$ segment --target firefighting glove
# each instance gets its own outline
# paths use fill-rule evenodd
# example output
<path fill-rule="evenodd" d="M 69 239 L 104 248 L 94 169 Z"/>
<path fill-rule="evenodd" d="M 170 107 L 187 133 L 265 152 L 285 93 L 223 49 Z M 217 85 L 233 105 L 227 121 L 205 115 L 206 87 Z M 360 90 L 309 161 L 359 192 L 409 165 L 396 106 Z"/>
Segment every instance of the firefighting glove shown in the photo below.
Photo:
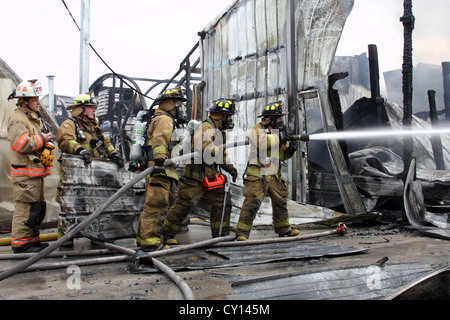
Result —
<path fill-rule="evenodd" d="M 236 181 L 238 174 L 238 172 L 234 166 L 230 164 L 222 164 L 224 165 L 220 165 L 220 167 L 230 174 L 232 178 L 233 182 L 237 182 Z"/>
<path fill-rule="evenodd" d="M 89 165 L 92 161 L 90 152 L 84 149 L 85 148 L 81 148 L 80 147 L 81 151 L 77 153 L 81 156 L 84 161 L 86 165 Z"/>
<path fill-rule="evenodd" d="M 89 143 L 90 143 L 91 147 L 94 149 L 98 147 L 102 144 L 102 141 L 99 139 L 94 137 L 94 138 L 91 139 Z"/>
<path fill-rule="evenodd" d="M 53 167 L 53 160 L 54 158 L 53 151 L 55 148 L 54 144 L 51 142 L 47 142 L 44 147 L 41 153 L 40 158 L 42 164 L 46 167 Z"/>
<path fill-rule="evenodd" d="M 288 134 L 285 126 L 280 127 L 282 128 L 278 128 L 279 132 L 279 137 L 280 141 L 284 142 L 288 141 Z"/>
<path fill-rule="evenodd" d="M 292 155 L 297 151 L 298 147 L 298 141 L 290 141 L 289 144 L 287 151 L 288 151 L 289 155 Z"/>
<path fill-rule="evenodd" d="M 133 172 L 134 172 L 138 171 L 139 167 L 139 164 L 134 162 L 130 162 L 129 164 L 128 171 Z"/>
<path fill-rule="evenodd" d="M 155 164 L 154 163 L 153 173 L 152 171 L 151 176 L 163 173 L 165 172 L 164 159 L 159 158 L 154 160 Z"/>
<path fill-rule="evenodd" d="M 115 162 L 118 166 L 119 168 L 123 168 L 124 166 L 124 161 L 121 156 L 117 153 L 113 153 L 110 157 L 111 160 Z"/>

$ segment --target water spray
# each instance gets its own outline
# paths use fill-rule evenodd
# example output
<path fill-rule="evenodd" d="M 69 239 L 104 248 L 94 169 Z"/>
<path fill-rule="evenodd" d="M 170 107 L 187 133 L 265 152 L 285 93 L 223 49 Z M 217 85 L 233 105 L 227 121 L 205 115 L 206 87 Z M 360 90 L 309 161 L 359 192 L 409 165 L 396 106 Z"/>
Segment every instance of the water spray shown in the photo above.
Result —
<path fill-rule="evenodd" d="M 358 131 L 347 131 L 329 132 L 319 133 L 307 135 L 289 135 L 288 140 L 293 141 L 315 141 L 338 140 L 350 140 L 373 139 L 389 137 L 402 136 L 422 136 L 444 134 L 450 134 L 450 128 L 443 128 L 441 129 L 434 129 L 412 130 L 380 130 Z"/>

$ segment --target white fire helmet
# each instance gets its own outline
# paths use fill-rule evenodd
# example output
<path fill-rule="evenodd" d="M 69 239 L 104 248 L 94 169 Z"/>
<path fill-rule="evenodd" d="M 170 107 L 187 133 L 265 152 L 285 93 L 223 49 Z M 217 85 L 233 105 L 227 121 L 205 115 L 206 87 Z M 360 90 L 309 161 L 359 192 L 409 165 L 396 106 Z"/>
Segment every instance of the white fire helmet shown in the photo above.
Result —
<path fill-rule="evenodd" d="M 15 98 L 28 97 L 37 97 L 42 95 L 43 90 L 41 85 L 39 81 L 37 80 L 28 80 L 30 81 L 25 81 L 20 83 L 16 89 L 15 94 Z"/>

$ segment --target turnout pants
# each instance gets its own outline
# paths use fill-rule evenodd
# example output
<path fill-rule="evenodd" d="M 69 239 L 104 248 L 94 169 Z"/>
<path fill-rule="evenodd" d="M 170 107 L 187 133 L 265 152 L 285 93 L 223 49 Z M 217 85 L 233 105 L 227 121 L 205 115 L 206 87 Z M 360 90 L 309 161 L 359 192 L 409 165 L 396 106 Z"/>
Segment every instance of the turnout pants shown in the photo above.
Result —
<path fill-rule="evenodd" d="M 161 243 L 162 222 L 169 207 L 170 189 L 171 189 L 172 179 L 165 176 L 154 176 L 146 179 L 146 198 L 143 210 L 140 216 L 137 233 L 137 244 L 142 247 L 158 247 Z"/>
<path fill-rule="evenodd" d="M 231 191 L 228 192 L 225 207 L 225 209 L 221 235 L 219 235 L 221 221 L 222 217 L 224 197 L 225 193 L 224 188 L 220 188 L 207 191 L 204 190 L 202 182 L 184 177 L 180 179 L 178 191 L 178 197 L 173 205 L 167 213 L 163 226 L 164 233 L 170 236 L 175 236 L 175 235 L 185 219 L 193 210 L 202 196 L 205 195 L 210 205 L 210 223 L 212 238 L 227 235 L 230 233 L 231 199 Z"/>
<path fill-rule="evenodd" d="M 25 249 L 39 242 L 40 230 L 40 225 L 45 218 L 46 210 L 46 203 L 44 200 L 44 182 L 43 178 L 38 178 L 34 179 L 31 179 L 25 182 L 17 182 L 13 183 L 13 188 L 14 210 L 12 221 L 12 229 L 11 244 L 13 248 L 19 249 Z"/>
<path fill-rule="evenodd" d="M 244 182 L 243 194 L 245 198 L 242 208 L 236 232 L 237 236 L 242 235 L 249 237 L 255 217 L 265 197 L 264 186 L 264 179 L 253 176 L 247 176 Z M 267 176 L 267 180 L 266 185 L 267 193 L 271 199 L 272 207 L 273 222 L 275 233 L 279 234 L 283 234 L 289 231 L 290 227 L 287 205 L 287 198 L 289 194 L 287 187 L 286 181 L 283 177 L 280 182 L 276 176 Z"/>

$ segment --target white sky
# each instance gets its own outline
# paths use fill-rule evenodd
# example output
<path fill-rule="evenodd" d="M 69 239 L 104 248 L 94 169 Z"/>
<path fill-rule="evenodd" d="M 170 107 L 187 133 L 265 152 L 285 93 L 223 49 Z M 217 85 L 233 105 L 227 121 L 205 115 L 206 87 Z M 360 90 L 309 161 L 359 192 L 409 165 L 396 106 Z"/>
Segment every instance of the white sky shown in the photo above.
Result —
<path fill-rule="evenodd" d="M 90 42 L 103 58 L 116 72 L 131 77 L 154 78 L 170 78 L 177 70 L 181 61 L 198 40 L 197 32 L 201 30 L 234 0 L 91 0 L 91 30 Z M 55 75 L 55 94 L 78 96 L 79 84 L 79 32 L 66 10 L 61 0 L 0 0 L 0 56 L 23 80 L 39 78 L 47 94 L 48 75 Z M 367 51 L 368 44 L 377 44 L 381 72 L 401 68 L 403 51 L 403 27 L 399 19 L 403 14 L 403 0 L 355 0 L 354 8 L 348 19 L 336 55 L 358 55 Z M 413 0 L 416 27 L 414 31 L 414 64 L 420 62 L 436 64 L 450 60 L 450 21 L 449 17 L 450 0 Z M 102 75 L 110 72 L 91 50 L 89 84 Z M 65 0 L 75 19 L 80 24 L 80 0 Z M 145 91 L 151 85 L 140 83 L 141 90 Z"/>

